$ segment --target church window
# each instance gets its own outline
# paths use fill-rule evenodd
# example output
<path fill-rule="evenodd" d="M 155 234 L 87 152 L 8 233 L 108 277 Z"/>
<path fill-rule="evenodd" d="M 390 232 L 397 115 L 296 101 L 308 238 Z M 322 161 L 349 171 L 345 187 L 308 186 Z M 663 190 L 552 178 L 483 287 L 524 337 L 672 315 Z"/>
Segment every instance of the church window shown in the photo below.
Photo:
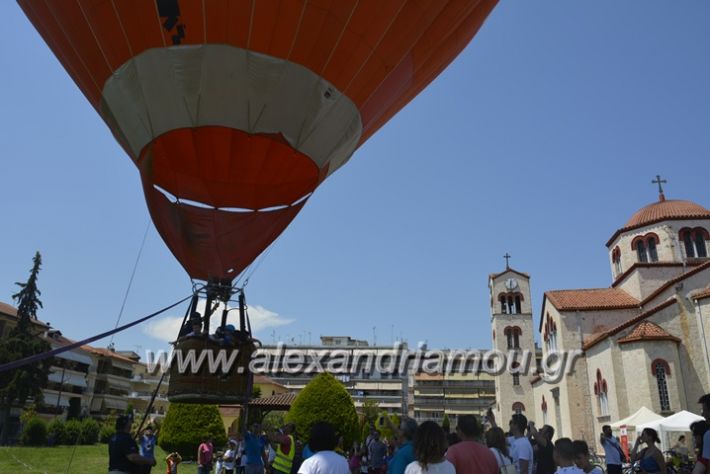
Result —
<path fill-rule="evenodd" d="M 608 388 L 606 380 L 602 376 L 600 369 L 597 369 L 596 376 L 596 380 L 594 384 L 594 392 L 597 398 L 597 405 L 599 416 L 609 416 L 608 395 Z"/>
<path fill-rule="evenodd" d="M 652 363 L 652 374 L 656 377 L 661 411 L 671 411 L 667 382 L 667 377 L 670 376 L 670 368 L 667 362 L 662 359 L 655 359 Z"/>
<path fill-rule="evenodd" d="M 518 314 L 522 313 L 522 309 L 521 302 L 524 299 L 520 293 L 503 293 L 499 295 L 499 300 L 501 307 L 501 314 Z"/>
<path fill-rule="evenodd" d="M 658 262 L 657 244 L 661 241 L 655 233 L 649 233 L 642 236 L 638 236 L 632 241 L 631 248 L 637 252 L 638 261 L 642 263 L 653 262 Z"/>
<path fill-rule="evenodd" d="M 520 337 L 522 333 L 521 329 L 517 326 L 509 326 L 504 329 L 504 333 L 506 337 L 507 343 L 507 349 L 520 349 Z"/>
<path fill-rule="evenodd" d="M 618 275 L 622 273 L 621 258 L 621 252 L 619 247 L 617 245 L 612 252 L 612 261 L 614 266 L 614 270 L 617 276 Z"/>
<path fill-rule="evenodd" d="M 556 323 L 550 318 L 549 314 L 546 315 L 545 331 L 544 338 L 546 346 L 548 352 L 557 352 L 557 343 L 556 339 L 557 333 Z"/>
<path fill-rule="evenodd" d="M 525 412 L 525 408 L 522 402 L 514 402 L 512 406 L 512 410 L 514 414 L 522 414 Z"/>
<path fill-rule="evenodd" d="M 636 245 L 636 248 L 638 257 L 638 261 L 643 263 L 648 262 L 648 257 L 647 257 L 645 244 L 643 240 L 639 240 Z"/>
<path fill-rule="evenodd" d="M 683 244 L 687 258 L 705 258 L 708 256 L 706 240 L 710 240 L 710 235 L 707 230 L 701 227 L 698 227 L 693 229 L 687 228 L 680 229 L 679 236 Z"/>
<path fill-rule="evenodd" d="M 511 365 L 511 370 L 513 382 L 514 387 L 515 386 L 519 386 L 520 384 L 519 362 L 513 362 Z"/>

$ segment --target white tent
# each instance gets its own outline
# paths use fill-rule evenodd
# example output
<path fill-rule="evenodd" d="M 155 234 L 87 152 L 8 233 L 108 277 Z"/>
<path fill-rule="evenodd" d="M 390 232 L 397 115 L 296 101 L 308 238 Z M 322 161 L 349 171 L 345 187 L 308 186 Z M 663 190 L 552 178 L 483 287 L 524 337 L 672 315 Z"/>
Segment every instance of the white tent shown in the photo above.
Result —
<path fill-rule="evenodd" d="M 652 422 L 663 419 L 663 417 L 645 407 L 641 407 L 638 411 L 631 415 L 610 425 L 612 429 L 617 430 L 625 424 L 629 430 L 633 430 L 636 426 Z"/>
<path fill-rule="evenodd" d="M 636 432 L 639 433 L 646 428 L 651 428 L 657 431 L 661 440 L 661 449 L 664 451 L 669 449 L 668 433 L 675 432 L 690 432 L 690 425 L 694 422 L 704 420 L 702 416 L 697 415 L 687 411 L 682 411 L 665 418 L 647 423 L 636 425 Z"/>

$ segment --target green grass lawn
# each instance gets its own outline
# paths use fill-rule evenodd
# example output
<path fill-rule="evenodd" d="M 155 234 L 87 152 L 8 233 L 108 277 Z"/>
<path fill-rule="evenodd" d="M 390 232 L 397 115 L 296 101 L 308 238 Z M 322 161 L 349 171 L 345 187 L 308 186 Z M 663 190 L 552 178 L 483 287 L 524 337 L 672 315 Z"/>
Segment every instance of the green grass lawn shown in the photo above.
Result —
<path fill-rule="evenodd" d="M 100 474 L 108 472 L 108 448 L 106 444 L 98 444 L 91 446 L 77 446 L 71 464 L 69 464 L 74 450 L 73 446 L 46 447 L 42 448 L 26 447 L 0 447 L 0 473 L 7 474 L 11 473 L 56 474 L 62 473 L 81 474 Z M 157 445 L 154 452 L 159 463 L 151 471 L 155 474 L 161 474 L 165 472 L 165 466 L 164 459 L 166 455 Z M 195 474 L 197 469 L 195 464 L 182 464 L 179 469 L 179 474 Z"/>

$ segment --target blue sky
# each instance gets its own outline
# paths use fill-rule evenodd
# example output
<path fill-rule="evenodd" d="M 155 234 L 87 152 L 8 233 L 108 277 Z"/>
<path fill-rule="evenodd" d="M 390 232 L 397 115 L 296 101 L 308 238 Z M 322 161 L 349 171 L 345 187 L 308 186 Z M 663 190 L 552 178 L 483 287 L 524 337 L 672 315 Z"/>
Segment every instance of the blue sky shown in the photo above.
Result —
<path fill-rule="evenodd" d="M 378 344 L 402 336 L 412 344 L 426 339 L 432 347 L 490 347 L 487 275 L 504 269 L 503 253 L 512 254 L 511 266 L 531 274 L 536 322 L 544 290 L 609 286 L 611 279 L 605 242 L 636 210 L 658 198 L 652 179 L 659 173 L 668 180 L 666 197 L 688 199 L 710 208 L 710 35 L 708 2 L 625 1 L 573 2 L 569 1 L 501 2 L 471 44 L 439 78 L 355 153 L 351 161 L 323 184 L 255 271 L 246 290 L 260 339 L 315 343 L 320 335 L 345 335 L 372 340 L 374 326 Z M 3 228 L 0 250 L 0 301 L 11 302 L 15 281 L 26 281 L 34 252 L 40 249 L 45 263 L 39 280 L 44 306 L 39 316 L 76 340 L 114 327 L 149 217 L 136 169 L 14 2 L 0 2 L 0 15 L 4 20 L 0 50 L 0 151 L 3 165 L 0 204 Z M 189 295 L 191 282 L 151 226 L 121 321 L 128 322 Z M 135 350 L 166 348 L 163 338 L 183 309 L 167 313 L 168 318 L 117 335 L 117 347 Z"/>

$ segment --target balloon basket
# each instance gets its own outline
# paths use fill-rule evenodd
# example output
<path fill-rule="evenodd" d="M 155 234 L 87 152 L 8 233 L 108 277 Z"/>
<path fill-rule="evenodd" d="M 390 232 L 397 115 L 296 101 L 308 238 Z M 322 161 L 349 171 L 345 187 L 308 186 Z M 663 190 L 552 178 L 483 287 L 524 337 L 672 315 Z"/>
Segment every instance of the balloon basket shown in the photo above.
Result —
<path fill-rule="evenodd" d="M 176 343 L 175 350 L 182 357 L 174 357 L 170 370 L 170 379 L 168 391 L 168 400 L 172 403 L 213 404 L 242 404 L 251 397 L 249 380 L 250 376 L 249 364 L 256 347 L 254 342 L 250 337 L 227 347 L 220 341 L 213 340 L 206 336 L 185 336 Z M 199 367 L 185 363 L 180 367 L 180 362 L 189 360 L 196 362 L 201 361 Z M 233 360 L 233 362 L 226 372 L 224 370 L 226 364 Z M 210 361 L 220 361 L 223 363 L 218 366 Z M 237 355 L 233 355 L 233 351 L 238 351 Z M 193 374 L 193 369 L 197 369 Z"/>

